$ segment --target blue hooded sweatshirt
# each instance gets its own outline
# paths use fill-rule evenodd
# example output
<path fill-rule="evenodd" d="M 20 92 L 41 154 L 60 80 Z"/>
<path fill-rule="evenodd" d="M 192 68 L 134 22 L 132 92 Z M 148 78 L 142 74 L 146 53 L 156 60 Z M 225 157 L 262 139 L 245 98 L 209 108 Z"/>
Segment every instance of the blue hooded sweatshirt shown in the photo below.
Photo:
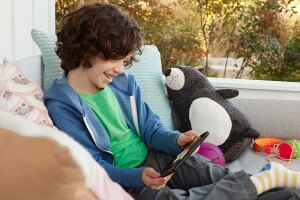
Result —
<path fill-rule="evenodd" d="M 66 80 L 66 73 L 60 79 L 56 79 L 44 96 L 45 104 L 48 110 L 50 116 L 55 126 L 72 137 L 87 149 L 93 157 L 107 172 L 112 180 L 125 187 L 144 187 L 141 177 L 143 168 L 121 168 L 114 166 L 114 156 L 109 150 L 110 143 L 108 134 L 92 110 L 79 96 L 74 89 L 70 86 Z M 108 85 L 115 95 L 120 105 L 123 115 L 128 126 L 132 131 L 140 137 L 147 146 L 157 151 L 161 151 L 172 155 L 176 155 L 182 151 L 176 141 L 180 133 L 176 131 L 169 130 L 165 128 L 156 114 L 152 112 L 150 108 L 146 103 L 142 101 L 140 89 L 135 80 L 133 75 L 123 73 L 114 78 L 113 82 Z"/>

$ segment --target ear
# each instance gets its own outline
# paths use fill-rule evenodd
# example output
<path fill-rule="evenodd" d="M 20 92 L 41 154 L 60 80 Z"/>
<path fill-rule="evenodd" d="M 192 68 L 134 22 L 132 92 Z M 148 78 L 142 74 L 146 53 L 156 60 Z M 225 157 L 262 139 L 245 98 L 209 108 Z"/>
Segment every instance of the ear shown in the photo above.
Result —
<path fill-rule="evenodd" d="M 233 98 L 239 95 L 239 91 L 234 89 L 220 89 L 216 90 L 219 95 L 221 95 L 224 99 L 228 99 Z"/>

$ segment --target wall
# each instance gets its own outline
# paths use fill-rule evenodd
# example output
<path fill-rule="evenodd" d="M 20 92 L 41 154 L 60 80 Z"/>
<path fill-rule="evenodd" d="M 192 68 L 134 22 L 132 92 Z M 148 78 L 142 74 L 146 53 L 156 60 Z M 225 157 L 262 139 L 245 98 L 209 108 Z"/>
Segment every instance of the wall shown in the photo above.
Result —
<path fill-rule="evenodd" d="M 30 32 L 32 28 L 36 28 L 45 31 L 45 32 L 55 34 L 55 0 L 0 0 L 0 59 L 2 60 L 3 57 L 7 57 L 14 60 L 19 60 L 28 57 L 40 54 L 39 50 L 32 40 Z"/>

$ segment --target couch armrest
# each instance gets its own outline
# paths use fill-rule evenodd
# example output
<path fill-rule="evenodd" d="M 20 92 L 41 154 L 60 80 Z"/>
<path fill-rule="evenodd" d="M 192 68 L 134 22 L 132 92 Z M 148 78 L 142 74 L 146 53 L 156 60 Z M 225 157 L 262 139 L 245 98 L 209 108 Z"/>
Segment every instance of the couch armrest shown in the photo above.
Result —
<path fill-rule="evenodd" d="M 41 73 L 42 74 L 43 65 L 42 58 L 40 55 L 36 55 L 38 56 L 35 56 L 20 60 L 16 61 L 16 63 L 31 79 L 36 83 L 41 86 L 42 77 Z"/>

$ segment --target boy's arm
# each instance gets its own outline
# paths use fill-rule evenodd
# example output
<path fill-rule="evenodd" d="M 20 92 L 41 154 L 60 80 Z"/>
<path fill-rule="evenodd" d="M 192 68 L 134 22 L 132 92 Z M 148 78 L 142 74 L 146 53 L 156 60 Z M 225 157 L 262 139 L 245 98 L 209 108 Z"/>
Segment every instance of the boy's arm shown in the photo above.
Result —
<path fill-rule="evenodd" d="M 111 164 L 107 162 L 103 159 L 103 154 L 101 151 L 95 144 L 83 121 L 83 119 L 80 113 L 66 105 L 62 103 L 50 100 L 46 102 L 49 114 L 55 126 L 62 131 L 66 133 L 78 142 L 85 148 L 86 148 L 93 157 L 107 172 L 112 180 L 126 187 L 142 187 L 145 185 L 142 181 L 142 174 L 143 168 L 118 168 Z"/>
<path fill-rule="evenodd" d="M 182 150 L 177 143 L 177 139 L 181 133 L 177 131 L 170 130 L 165 127 L 162 123 L 158 115 L 154 113 L 148 105 L 142 100 L 141 95 L 140 87 L 136 83 L 135 95 L 136 99 L 136 103 L 139 120 L 139 126 L 142 138 L 145 143 L 152 148 L 156 150 L 162 151 L 174 155 L 178 155 Z"/>

